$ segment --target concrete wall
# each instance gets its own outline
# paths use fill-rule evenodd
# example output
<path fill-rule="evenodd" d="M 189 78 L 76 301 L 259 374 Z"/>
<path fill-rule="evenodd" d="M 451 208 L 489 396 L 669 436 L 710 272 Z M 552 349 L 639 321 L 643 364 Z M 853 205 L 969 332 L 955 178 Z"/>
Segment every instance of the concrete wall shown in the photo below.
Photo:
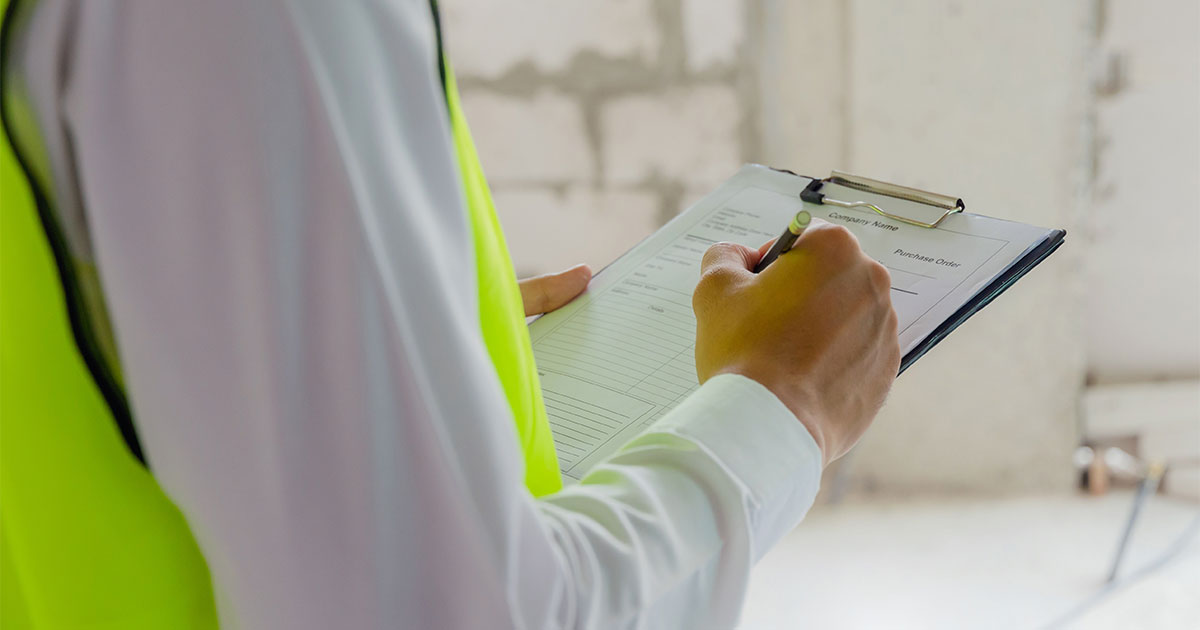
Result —
<path fill-rule="evenodd" d="M 1133 437 L 1138 456 L 1167 463 L 1166 493 L 1200 499 L 1200 468 L 1185 463 L 1200 461 L 1200 131 L 1200 5 L 1193 0 L 1109 0 L 1103 5 L 1097 62 L 1095 180 L 1093 203 L 1084 226 L 1089 245 L 1085 276 L 1088 285 L 1086 327 L 1090 386 L 1084 395 L 1085 438 L 1094 441 Z"/>
<path fill-rule="evenodd" d="M 904 3 L 828 0 L 530 0 L 443 0 L 448 45 L 518 270 L 525 275 L 584 261 L 601 267 L 749 160 L 820 176 L 835 168 L 961 195 L 976 212 L 1070 230 L 1068 247 L 903 375 L 873 432 L 857 450 L 847 477 L 855 488 L 897 491 L 1045 489 L 1070 484 L 1069 454 L 1078 439 L 1079 396 L 1089 371 L 1096 380 L 1195 374 L 1197 341 L 1196 180 L 1196 108 L 1185 121 L 1196 80 L 1195 16 L 1174 21 L 1136 12 L 1134 0 L 1041 2 L 1037 0 L 926 0 Z M 1159 25 L 1183 46 L 1164 59 L 1132 57 L 1120 90 L 1104 71 L 1107 50 L 1144 46 Z M 1179 220 L 1180 230 L 1166 236 L 1149 224 L 1115 231 L 1154 172 L 1179 185 L 1156 182 L 1153 206 Z M 1148 139 L 1137 135 L 1148 104 L 1172 99 L 1186 103 L 1155 124 Z M 556 236 L 575 230 L 591 235 L 583 244 L 556 245 Z M 1112 261 L 1133 244 L 1141 261 L 1114 269 Z M 1148 275 L 1165 251 L 1173 270 L 1166 276 Z M 1169 0 L 1172 5 L 1196 13 L 1194 0 Z M 1168 315 L 1166 299 L 1182 306 Z M 1172 206 L 1167 196 L 1190 200 Z"/>
<path fill-rule="evenodd" d="M 751 154 L 758 140 L 751 47 L 745 42 L 752 11 L 739 0 L 603 0 L 503 2 L 496 0 L 443 0 L 446 39 L 459 79 L 464 103 L 518 270 L 524 275 L 554 270 L 582 261 L 599 268 L 629 248 L 688 203 L 724 180 Z M 556 238 L 576 230 L 592 236 L 584 241 Z"/>
<path fill-rule="evenodd" d="M 1200 378 L 1200 3 L 1195 0 L 1107 0 L 1101 23 L 1097 68 L 1100 80 L 1096 106 L 1095 196 L 1084 231 L 1090 245 L 1085 272 L 1088 282 L 1086 330 L 1090 377 L 1098 383 Z M 1193 421 L 1200 423 L 1200 409 L 1194 409 Z"/>
<path fill-rule="evenodd" d="M 767 21 L 776 31 L 769 44 L 780 50 L 779 57 L 764 59 L 764 101 L 784 113 L 764 116 L 770 160 L 822 173 L 833 167 L 964 197 L 968 210 L 1074 231 L 1085 188 L 1089 145 L 1087 59 L 1095 21 L 1087 2 L 959 2 L 943 0 L 905 3 L 778 0 L 767 4 Z M 1076 441 L 1077 396 L 1083 379 L 1083 336 L 1080 324 L 1079 239 L 1073 238 L 1062 251 L 940 345 L 900 379 L 876 425 L 854 454 L 849 477 L 855 487 L 894 491 L 990 489 L 997 490 L 1062 487 L 1070 484 L 1069 454 Z M 816 23 L 827 25 L 819 35 L 808 37 Z"/>

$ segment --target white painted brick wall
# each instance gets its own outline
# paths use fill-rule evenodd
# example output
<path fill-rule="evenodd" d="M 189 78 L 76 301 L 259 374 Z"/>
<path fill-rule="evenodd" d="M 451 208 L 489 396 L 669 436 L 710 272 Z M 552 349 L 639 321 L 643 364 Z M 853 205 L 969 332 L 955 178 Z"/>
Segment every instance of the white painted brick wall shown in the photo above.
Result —
<path fill-rule="evenodd" d="M 664 219 L 732 174 L 743 161 L 754 97 L 737 69 L 745 66 L 746 5 L 736 0 L 537 0 L 519 3 L 484 0 L 441 0 L 445 34 L 466 111 L 517 266 L 522 273 L 541 273 L 582 261 L 600 268 L 659 226 Z M 563 246 L 560 234 L 586 234 L 588 238 Z"/>
<path fill-rule="evenodd" d="M 482 90 L 464 91 L 462 96 L 464 111 L 468 114 L 469 122 L 486 175 L 493 184 L 541 182 L 582 182 L 591 179 L 595 168 L 593 154 L 588 143 L 582 112 L 578 103 L 563 94 L 543 89 L 530 98 L 508 96 Z"/>
<path fill-rule="evenodd" d="M 573 186 L 561 192 L 548 188 L 514 189 L 496 188 L 494 198 L 514 263 L 519 275 L 527 276 L 564 269 L 578 263 L 588 263 L 596 272 L 657 228 L 658 202 L 656 196 L 645 192 L 599 192 L 583 186 Z"/>
<path fill-rule="evenodd" d="M 495 0 L 443 0 L 447 40 L 463 86 L 463 97 L 519 271 L 544 272 L 582 261 L 600 267 L 651 231 L 670 212 L 708 191 L 749 158 L 818 175 L 834 167 L 963 195 L 974 210 L 1050 226 L 1074 227 L 1081 196 L 1087 115 L 1086 72 L 1092 7 L 1082 2 L 1047 3 L 1036 0 L 894 3 L 829 0 L 532 0 L 520 4 Z M 855 480 L 883 490 L 1048 488 L 1070 484 L 1069 453 L 1074 441 L 1084 357 L 1078 281 L 1083 242 L 1074 233 L 1066 249 L 957 332 L 900 380 L 878 424 L 861 446 L 854 462 Z M 585 242 L 562 246 L 561 233 L 589 234 Z"/>
<path fill-rule="evenodd" d="M 659 33 L 654 18 L 652 0 L 524 0 L 517 2 L 501 0 L 448 0 L 441 3 L 447 41 L 459 73 L 495 78 L 518 64 L 526 63 L 543 72 L 559 72 L 578 54 L 586 50 L 606 57 L 629 58 L 650 61 L 658 51 Z"/>
<path fill-rule="evenodd" d="M 745 32 L 745 18 L 748 4 L 740 0 L 682 0 L 681 8 L 687 65 L 692 72 L 704 70 L 713 65 L 730 65 L 734 63 Z"/>
<path fill-rule="evenodd" d="M 601 114 L 605 176 L 607 182 L 618 184 L 634 184 L 644 182 L 654 177 L 664 177 L 694 185 L 713 187 L 734 173 L 739 165 L 738 127 L 742 116 L 735 91 L 729 86 L 712 85 L 685 89 L 672 89 L 660 94 L 635 95 L 614 100 L 603 107 Z"/>

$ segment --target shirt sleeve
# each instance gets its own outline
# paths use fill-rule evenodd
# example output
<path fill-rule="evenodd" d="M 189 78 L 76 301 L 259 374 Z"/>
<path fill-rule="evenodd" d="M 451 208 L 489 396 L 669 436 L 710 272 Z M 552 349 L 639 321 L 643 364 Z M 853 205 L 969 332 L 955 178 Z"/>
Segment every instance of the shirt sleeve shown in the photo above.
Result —
<path fill-rule="evenodd" d="M 429 4 L 418 0 L 367 2 L 213 0 L 188 3 L 94 1 L 75 3 L 57 99 L 38 109 L 69 129 L 72 175 L 86 213 L 137 425 L 156 477 L 185 513 L 210 565 L 225 626 L 250 628 L 695 628 L 734 625 L 752 563 L 802 518 L 817 493 L 821 455 L 801 423 L 766 388 L 739 376 L 716 377 L 579 483 L 540 501 L 526 491 L 512 418 L 479 332 L 474 262 L 439 77 Z"/>

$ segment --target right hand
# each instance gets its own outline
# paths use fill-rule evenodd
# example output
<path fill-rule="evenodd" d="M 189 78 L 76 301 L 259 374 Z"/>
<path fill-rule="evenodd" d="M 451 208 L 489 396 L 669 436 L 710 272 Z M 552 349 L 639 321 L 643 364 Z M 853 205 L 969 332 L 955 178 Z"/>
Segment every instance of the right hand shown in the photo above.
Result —
<path fill-rule="evenodd" d="M 696 362 L 700 383 L 720 373 L 737 373 L 759 382 L 775 394 L 804 424 L 822 451 L 826 465 L 846 453 L 864 433 L 879 410 L 897 374 L 900 360 L 896 316 L 890 298 L 890 277 L 886 268 L 863 253 L 856 238 L 846 229 L 816 219 L 790 250 L 758 275 L 751 272 L 768 246 L 756 250 L 733 243 L 716 243 L 703 255 L 701 279 L 692 298 L 697 319 Z"/>

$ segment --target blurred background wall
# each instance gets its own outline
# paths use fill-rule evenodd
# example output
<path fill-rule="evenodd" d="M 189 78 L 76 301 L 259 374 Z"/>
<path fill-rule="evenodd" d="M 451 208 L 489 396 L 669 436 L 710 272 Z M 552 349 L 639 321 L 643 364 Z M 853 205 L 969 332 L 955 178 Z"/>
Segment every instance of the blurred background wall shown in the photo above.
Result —
<path fill-rule="evenodd" d="M 746 160 L 761 153 L 756 58 L 750 34 L 758 20 L 746 3 L 733 0 L 538 0 L 515 2 L 490 0 L 442 0 L 447 43 L 460 83 L 463 99 L 519 273 L 541 273 L 584 261 L 600 268 L 733 173 Z M 557 245 L 550 236 L 581 229 L 593 238 Z"/>
<path fill-rule="evenodd" d="M 841 468 L 849 490 L 900 493 L 1063 490 L 1073 482 L 1070 453 L 1082 440 L 1132 437 L 1144 456 L 1200 456 L 1200 68 L 1200 5 L 1193 0 L 975 0 L 931 0 L 904 3 L 826 0 L 442 0 L 447 44 L 518 271 L 527 276 L 584 261 L 599 269 L 750 160 L 822 177 L 834 168 L 962 196 L 971 211 L 1069 230 L 1068 246 L 901 377 L 877 425 Z M 589 234 L 584 242 L 555 238 L 570 231 Z"/>

